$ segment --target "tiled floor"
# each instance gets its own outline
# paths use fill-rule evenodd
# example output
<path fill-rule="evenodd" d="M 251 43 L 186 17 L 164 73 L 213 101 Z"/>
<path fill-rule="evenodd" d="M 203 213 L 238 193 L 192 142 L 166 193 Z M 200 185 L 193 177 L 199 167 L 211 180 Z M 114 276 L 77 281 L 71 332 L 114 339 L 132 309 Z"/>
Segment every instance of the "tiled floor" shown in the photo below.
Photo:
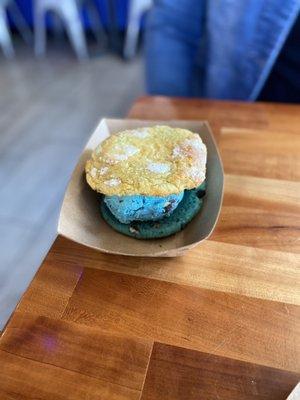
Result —
<path fill-rule="evenodd" d="M 140 59 L 128 64 L 110 55 L 95 58 L 84 64 L 78 64 L 67 47 L 54 49 L 50 46 L 46 59 L 37 61 L 33 58 L 31 50 L 21 47 L 17 49 L 18 56 L 15 62 L 5 62 L 0 53 L 0 331 L 13 310 L 18 300 L 28 285 L 55 237 L 57 217 L 65 187 L 76 160 L 89 135 L 99 119 L 104 116 L 124 116 L 135 98 L 143 93 L 142 63 Z"/>

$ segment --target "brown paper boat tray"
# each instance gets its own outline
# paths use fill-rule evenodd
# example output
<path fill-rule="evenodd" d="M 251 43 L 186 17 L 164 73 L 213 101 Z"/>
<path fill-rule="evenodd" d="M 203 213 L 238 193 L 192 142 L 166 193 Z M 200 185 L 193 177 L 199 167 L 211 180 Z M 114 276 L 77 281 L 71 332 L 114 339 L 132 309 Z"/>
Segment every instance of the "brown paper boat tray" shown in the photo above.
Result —
<path fill-rule="evenodd" d="M 224 177 L 222 163 L 213 135 L 207 122 L 201 121 L 189 121 L 177 120 L 171 121 L 106 119 L 102 119 L 87 143 L 74 170 L 66 191 L 61 210 L 58 225 L 58 234 L 84 245 L 106 253 L 119 254 L 131 256 L 168 257 L 180 256 L 209 237 L 217 222 L 222 202 Z M 109 136 L 122 130 L 146 126 L 163 125 L 186 128 L 200 135 L 207 148 L 207 164 L 206 193 L 203 206 L 197 216 L 180 232 L 167 238 L 150 240 L 139 240 L 125 236 L 113 230 L 101 217 L 99 210 L 99 201 L 95 193 L 90 189 L 85 180 L 84 166 L 97 144 Z"/>

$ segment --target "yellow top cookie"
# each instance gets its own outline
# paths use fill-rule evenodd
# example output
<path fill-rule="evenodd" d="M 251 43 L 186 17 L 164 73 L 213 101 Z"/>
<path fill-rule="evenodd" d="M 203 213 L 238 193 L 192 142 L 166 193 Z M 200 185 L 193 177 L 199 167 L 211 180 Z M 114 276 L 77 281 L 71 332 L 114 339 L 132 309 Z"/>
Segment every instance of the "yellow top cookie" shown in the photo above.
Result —
<path fill-rule="evenodd" d="M 178 193 L 186 189 L 192 189 L 204 182 L 206 169 L 206 148 L 199 135 L 185 129 L 177 128 L 172 128 L 168 126 L 155 126 L 131 130 L 127 130 L 111 136 L 99 144 L 86 164 L 86 179 L 90 186 L 95 190 L 106 195 L 130 195 L 165 196 Z"/>

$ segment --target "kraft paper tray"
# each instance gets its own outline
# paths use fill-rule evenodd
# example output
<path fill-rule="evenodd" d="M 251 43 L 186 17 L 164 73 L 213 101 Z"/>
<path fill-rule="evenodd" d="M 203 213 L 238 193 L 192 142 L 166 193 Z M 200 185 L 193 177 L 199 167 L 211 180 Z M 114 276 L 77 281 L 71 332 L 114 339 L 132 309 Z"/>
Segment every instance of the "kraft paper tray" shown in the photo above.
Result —
<path fill-rule="evenodd" d="M 207 122 L 201 121 L 185 121 L 181 120 L 161 121 L 103 119 L 91 136 L 77 163 L 66 191 L 61 210 L 58 225 L 58 233 L 63 236 L 81 244 L 106 253 L 119 254 L 131 256 L 167 257 L 180 256 L 210 236 L 217 222 L 221 207 L 223 194 L 223 183 L 224 179 L 222 163 L 213 135 Z M 139 240 L 125 236 L 113 230 L 102 218 L 99 211 L 99 200 L 97 194 L 90 189 L 85 180 L 84 166 L 97 144 L 116 132 L 127 129 L 133 129 L 138 127 L 158 125 L 159 124 L 186 128 L 200 135 L 207 148 L 207 163 L 206 192 L 202 209 L 194 219 L 180 232 L 167 238 L 151 240 Z"/>

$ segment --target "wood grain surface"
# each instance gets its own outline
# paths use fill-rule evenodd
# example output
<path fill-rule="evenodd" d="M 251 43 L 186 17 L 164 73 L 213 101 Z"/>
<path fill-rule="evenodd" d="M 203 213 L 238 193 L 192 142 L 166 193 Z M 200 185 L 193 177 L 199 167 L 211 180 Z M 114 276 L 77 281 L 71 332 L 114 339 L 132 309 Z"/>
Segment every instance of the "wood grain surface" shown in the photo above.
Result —
<path fill-rule="evenodd" d="M 145 119 L 195 119 L 208 120 L 215 134 L 225 168 L 225 190 L 223 207 L 217 227 L 209 239 L 182 257 L 170 259 L 131 258 L 102 254 L 60 237 L 56 241 L 1 335 L 0 342 L 0 400 L 35 399 L 47 400 L 76 399 L 138 399 L 147 400 L 162 399 L 285 400 L 300 378 L 300 291 L 299 202 L 300 106 L 257 103 L 253 104 L 229 102 L 145 97 L 136 102 L 129 117 Z"/>
<path fill-rule="evenodd" d="M 155 343 L 144 388 L 142 400 L 154 400 L 159 399 L 170 400 L 177 399 L 196 400 L 200 399 L 211 400 L 221 399 L 226 400 L 238 400 L 267 399 L 280 400 L 285 399 L 297 383 L 299 378 L 298 374 L 251 364 L 208 354 L 157 343 Z"/>
<path fill-rule="evenodd" d="M 86 268 L 66 308 L 63 319 L 74 321 L 90 326 L 98 326 L 113 332 L 117 325 L 118 332 L 128 335 L 135 335 L 162 342 L 190 348 L 252 362 L 296 371 L 300 370 L 300 341 L 295 340 L 300 334 L 300 318 L 298 306 L 246 297 L 144 278 Z M 97 302 L 92 300 L 97 297 Z"/>
<path fill-rule="evenodd" d="M 132 108 L 129 114 L 129 118 L 162 120 L 169 119 L 178 119 L 207 120 L 214 128 L 216 136 L 220 135 L 220 130 L 224 128 L 236 128 L 266 130 L 288 132 L 298 134 L 299 132 L 300 120 L 299 107 L 298 105 L 267 103 L 254 103 L 225 101 L 173 98 L 159 96 L 155 97 L 146 97 L 139 98 Z"/>
<path fill-rule="evenodd" d="M 297 254 L 274 251 L 208 240 L 182 257 L 178 258 L 158 258 L 154 259 L 144 258 L 130 258 L 105 254 L 86 248 L 62 238 L 58 238 L 48 259 L 52 262 L 70 265 L 76 265 L 82 268 L 91 268 L 118 272 L 172 282 L 246 295 L 254 297 L 279 301 L 300 305 L 299 279 L 300 281 L 299 258 Z"/>
<path fill-rule="evenodd" d="M 299 134 L 295 132 L 259 129 L 227 128 L 221 128 L 220 152 L 226 156 L 223 159 L 224 166 L 227 173 L 268 178 L 274 179 L 300 181 L 300 161 L 299 157 L 300 143 L 300 139 Z"/>
<path fill-rule="evenodd" d="M 82 273 L 83 269 L 73 264 L 71 265 L 67 265 L 62 269 L 59 264 L 50 262 L 41 266 L 28 289 L 24 294 L 20 302 L 17 306 L 17 310 L 25 312 L 29 312 L 35 314 L 59 318 L 63 313 L 70 297 Z"/>
<path fill-rule="evenodd" d="M 34 317 L 29 314 L 24 314 L 16 312 L 5 332 L 0 343 L 0 349 L 28 359 L 42 362 L 66 369 L 133 389 L 141 390 L 152 347 L 152 341 L 147 341 L 143 339 L 123 337 L 115 334 L 107 334 L 99 329 L 87 328 L 79 325 L 43 317 Z"/>
<path fill-rule="evenodd" d="M 43 362 L 38 362 L 11 354 L 4 351 L 0 351 L 1 366 L 0 387 L 0 398 L 4 400 L 22 400 L 26 399 L 51 400 L 80 400 L 84 399 L 93 400 L 128 400 L 138 400 L 141 392 L 131 389 L 108 382 L 108 381 L 96 379 L 92 377 L 66 369 L 57 367 Z"/>
<path fill-rule="evenodd" d="M 269 249 L 283 252 L 300 253 L 299 228 L 300 203 L 299 198 L 300 191 L 298 182 L 227 174 L 225 181 L 225 192 L 220 220 L 217 227 L 211 239 L 228 243 L 244 245 L 253 248 Z M 297 263 L 299 263 L 299 257 L 296 257 Z"/>

